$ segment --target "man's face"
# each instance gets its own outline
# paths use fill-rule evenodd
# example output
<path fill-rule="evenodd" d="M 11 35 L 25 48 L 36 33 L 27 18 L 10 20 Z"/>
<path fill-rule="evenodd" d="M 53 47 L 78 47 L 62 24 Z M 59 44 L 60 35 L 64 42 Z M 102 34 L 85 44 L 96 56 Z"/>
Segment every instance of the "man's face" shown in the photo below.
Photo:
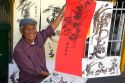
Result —
<path fill-rule="evenodd" d="M 36 37 L 37 32 L 36 27 L 35 25 L 26 25 L 25 27 L 24 25 L 23 35 L 28 42 L 31 43 L 33 42 Z"/>

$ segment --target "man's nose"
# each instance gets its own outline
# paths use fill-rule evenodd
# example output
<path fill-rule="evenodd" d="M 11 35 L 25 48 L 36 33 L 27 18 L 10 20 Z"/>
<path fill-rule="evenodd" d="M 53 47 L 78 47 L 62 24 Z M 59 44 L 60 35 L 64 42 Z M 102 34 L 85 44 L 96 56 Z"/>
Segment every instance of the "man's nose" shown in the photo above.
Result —
<path fill-rule="evenodd" d="M 32 29 L 29 29 L 29 31 L 30 33 L 34 33 L 36 31 Z"/>

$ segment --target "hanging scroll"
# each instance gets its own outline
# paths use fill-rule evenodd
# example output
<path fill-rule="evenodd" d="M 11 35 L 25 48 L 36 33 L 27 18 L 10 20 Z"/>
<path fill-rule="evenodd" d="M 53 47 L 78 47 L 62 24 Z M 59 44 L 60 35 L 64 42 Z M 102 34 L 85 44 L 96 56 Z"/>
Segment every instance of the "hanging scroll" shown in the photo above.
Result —
<path fill-rule="evenodd" d="M 120 73 L 119 67 L 120 65 L 120 58 L 119 56 L 115 56 L 113 55 L 109 56 L 109 54 L 107 54 L 108 47 L 108 43 L 110 30 L 112 15 L 113 8 L 113 4 L 111 2 L 107 2 L 97 1 L 95 12 L 91 23 L 90 32 L 89 44 L 88 51 L 88 55 L 87 57 L 89 58 L 83 58 L 82 65 L 83 66 L 82 69 L 83 77 L 93 78 L 96 77 L 101 77 L 108 76 L 119 75 Z M 113 28 L 112 26 L 111 28 Z"/>
<path fill-rule="evenodd" d="M 89 26 L 91 22 L 92 17 L 94 12 L 96 3 L 91 1 L 92 0 L 67 0 L 66 3 L 67 3 L 67 7 L 65 12 L 64 19 L 63 23 L 60 37 L 57 50 L 56 57 L 56 61 L 55 70 L 61 72 L 62 72 L 79 76 L 82 76 L 82 59 L 84 56 L 84 44 L 86 40 L 86 37 Z"/>
<path fill-rule="evenodd" d="M 41 29 L 39 30 L 45 29 L 52 21 L 56 19 L 56 18 L 59 14 L 61 10 L 63 5 L 65 4 L 65 0 L 41 0 L 41 5 L 42 3 L 41 8 Z M 60 23 L 54 32 L 55 32 L 55 36 L 49 37 L 45 43 L 44 47 L 45 47 L 46 60 L 47 66 L 48 69 L 50 73 L 54 71 L 55 67 L 55 59 L 56 51 L 58 43 L 59 37 L 60 37 L 60 33 L 62 25 L 62 20 Z"/>

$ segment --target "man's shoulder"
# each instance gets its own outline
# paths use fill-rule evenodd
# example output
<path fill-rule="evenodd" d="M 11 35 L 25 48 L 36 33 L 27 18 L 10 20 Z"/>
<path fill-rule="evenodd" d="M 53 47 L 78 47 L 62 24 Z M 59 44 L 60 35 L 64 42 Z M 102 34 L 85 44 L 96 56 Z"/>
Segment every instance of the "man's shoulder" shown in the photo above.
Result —
<path fill-rule="evenodd" d="M 24 45 L 22 39 L 20 39 L 16 45 L 14 49 L 15 50 L 19 50 L 23 48 L 22 46 Z"/>

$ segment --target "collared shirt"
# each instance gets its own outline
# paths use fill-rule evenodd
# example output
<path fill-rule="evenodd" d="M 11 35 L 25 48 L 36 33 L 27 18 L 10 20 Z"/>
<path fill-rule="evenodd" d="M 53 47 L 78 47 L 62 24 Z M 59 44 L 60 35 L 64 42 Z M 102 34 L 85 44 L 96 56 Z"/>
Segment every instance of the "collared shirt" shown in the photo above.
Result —
<path fill-rule="evenodd" d="M 34 44 L 30 44 L 22 37 L 17 44 L 14 50 L 14 52 L 13 57 L 20 71 L 19 74 L 19 83 L 23 83 L 28 81 L 31 80 L 35 83 L 40 83 L 41 79 L 42 80 L 39 75 L 39 74 L 42 70 L 47 71 L 48 71 L 46 67 L 46 62 L 45 55 L 44 44 L 48 37 L 51 37 L 52 35 L 56 35 L 55 34 L 51 26 L 48 26 L 47 28 L 37 33 L 37 36 L 35 40 L 34 39 Z"/>

